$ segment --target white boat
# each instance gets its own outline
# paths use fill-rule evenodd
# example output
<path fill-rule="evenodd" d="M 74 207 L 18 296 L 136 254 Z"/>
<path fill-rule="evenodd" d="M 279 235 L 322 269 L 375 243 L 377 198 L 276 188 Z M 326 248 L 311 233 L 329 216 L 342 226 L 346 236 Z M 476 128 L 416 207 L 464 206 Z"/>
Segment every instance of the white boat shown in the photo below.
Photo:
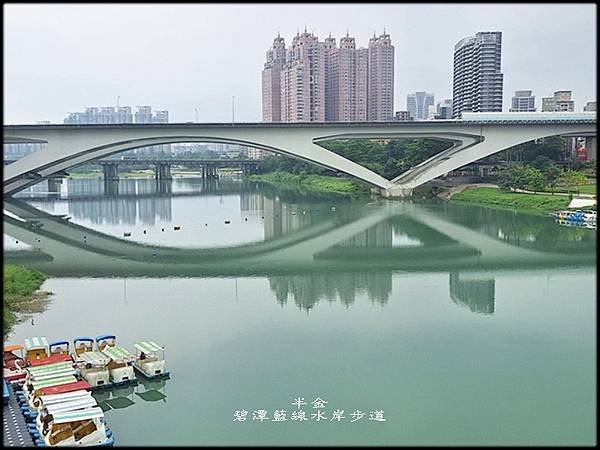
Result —
<path fill-rule="evenodd" d="M 106 346 L 101 352 L 110 358 L 108 365 L 110 380 L 113 383 L 121 383 L 136 380 L 133 367 L 133 363 L 136 357 L 123 347 L 117 346 Z"/>
<path fill-rule="evenodd" d="M 29 383 L 25 383 L 23 389 L 27 403 L 31 409 L 36 409 L 35 402 L 35 398 L 42 396 L 42 389 L 51 387 L 60 386 L 65 384 L 76 383 L 77 381 L 76 377 L 72 375 L 66 375 L 39 381 L 32 381 Z"/>
<path fill-rule="evenodd" d="M 134 363 L 134 368 L 144 376 L 148 378 L 167 376 L 169 372 L 165 372 L 164 350 L 164 346 L 161 346 L 152 341 L 142 341 L 134 344 L 136 351 L 136 359 Z"/>
<path fill-rule="evenodd" d="M 96 407 L 86 409 L 60 412 L 47 415 L 43 422 L 42 429 L 43 440 L 46 446 L 78 446 L 109 445 L 112 438 L 107 436 L 106 426 L 103 420 L 104 414 L 101 408 Z"/>
<path fill-rule="evenodd" d="M 110 361 L 110 357 L 101 352 L 93 351 L 85 352 L 80 355 L 81 360 L 80 367 L 80 371 L 81 375 L 92 387 L 105 386 L 110 384 L 110 375 L 108 365 Z"/>
<path fill-rule="evenodd" d="M 104 335 L 100 335 L 96 337 L 96 343 L 97 351 L 101 352 L 108 346 L 112 347 L 116 346 L 116 336 L 114 335 L 106 334 Z"/>
<path fill-rule="evenodd" d="M 72 400 L 53 403 L 43 405 L 39 410 L 39 413 L 35 421 L 36 427 L 41 436 L 44 436 L 43 420 L 50 414 L 54 414 L 74 410 L 87 409 L 98 406 L 94 397 L 87 391 L 82 392 L 87 392 L 88 396 L 81 396 Z"/>
<path fill-rule="evenodd" d="M 84 352 L 88 352 L 93 351 L 93 345 L 95 340 L 90 337 L 77 337 L 73 339 L 74 349 L 75 353 L 74 358 L 75 361 L 81 361 L 81 356 Z"/>
<path fill-rule="evenodd" d="M 29 362 L 41 359 L 49 358 L 49 345 L 46 337 L 32 337 L 25 339 L 25 351 L 26 349 L 25 359 Z"/>

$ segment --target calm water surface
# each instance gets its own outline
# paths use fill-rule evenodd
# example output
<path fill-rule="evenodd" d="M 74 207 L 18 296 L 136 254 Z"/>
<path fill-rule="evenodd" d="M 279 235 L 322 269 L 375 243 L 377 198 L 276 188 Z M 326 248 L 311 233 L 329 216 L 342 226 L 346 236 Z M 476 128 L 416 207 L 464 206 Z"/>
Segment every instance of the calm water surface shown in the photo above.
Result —
<path fill-rule="evenodd" d="M 79 179 L 64 181 L 60 197 L 27 191 L 5 208 L 38 224 L 36 228 L 5 216 L 5 262 L 24 262 L 50 275 L 43 288 L 54 293 L 45 309 L 15 327 L 8 340 L 15 343 L 37 334 L 53 340 L 115 332 L 119 343 L 133 351 L 133 342 L 149 338 L 165 345 L 171 379 L 97 394 L 118 445 L 411 445 L 595 444 L 596 437 L 596 234 L 594 230 L 561 228 L 549 218 L 429 201 L 357 200 L 282 190 L 226 179 L 210 184 L 191 178 L 156 184 L 154 180 L 123 180 L 106 187 L 101 180 Z M 307 421 L 290 420 L 298 396 L 304 398 Z M 327 402 L 320 411 L 327 419 L 317 421 L 312 403 L 317 397 Z M 234 421 L 235 411 L 248 410 L 247 421 Z M 252 420 L 257 410 L 267 410 L 267 421 Z M 285 410 L 287 421 L 273 421 L 275 411 Z M 343 410 L 343 420 L 330 420 L 337 409 Z M 385 422 L 368 419 L 382 410 Z M 353 422 L 357 409 L 366 415 Z"/>

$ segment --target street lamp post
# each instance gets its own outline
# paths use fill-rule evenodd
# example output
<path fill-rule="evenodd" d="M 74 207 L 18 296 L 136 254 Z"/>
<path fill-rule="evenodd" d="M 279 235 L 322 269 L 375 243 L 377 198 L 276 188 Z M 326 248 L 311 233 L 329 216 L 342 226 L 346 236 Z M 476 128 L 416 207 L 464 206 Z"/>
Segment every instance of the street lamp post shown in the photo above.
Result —
<path fill-rule="evenodd" d="M 232 124 L 236 123 L 235 122 L 235 96 L 232 96 Z"/>

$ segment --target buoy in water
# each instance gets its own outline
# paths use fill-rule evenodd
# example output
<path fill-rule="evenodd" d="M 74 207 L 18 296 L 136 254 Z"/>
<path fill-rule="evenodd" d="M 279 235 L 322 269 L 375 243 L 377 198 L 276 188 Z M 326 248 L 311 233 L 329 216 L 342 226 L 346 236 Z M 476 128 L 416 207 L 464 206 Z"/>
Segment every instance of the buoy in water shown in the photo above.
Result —
<path fill-rule="evenodd" d="M 223 223 L 228 224 L 232 223 L 230 222 L 232 221 L 227 220 Z"/>
<path fill-rule="evenodd" d="M 161 230 L 163 233 L 165 231 L 163 227 Z"/>
<path fill-rule="evenodd" d="M 143 230 L 143 234 L 146 234 L 146 230 Z"/>
<path fill-rule="evenodd" d="M 180 230 L 181 227 L 179 226 L 175 226 L 172 228 L 176 231 Z"/>

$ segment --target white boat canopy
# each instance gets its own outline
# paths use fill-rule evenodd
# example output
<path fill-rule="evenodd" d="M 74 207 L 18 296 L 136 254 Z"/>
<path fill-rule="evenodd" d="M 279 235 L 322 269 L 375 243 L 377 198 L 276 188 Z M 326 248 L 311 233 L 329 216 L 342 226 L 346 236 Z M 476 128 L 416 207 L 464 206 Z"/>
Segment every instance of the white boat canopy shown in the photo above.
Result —
<path fill-rule="evenodd" d="M 29 338 L 25 338 L 25 346 L 26 350 L 30 350 L 42 348 L 44 349 L 48 348 L 48 342 L 46 338 L 47 337 L 33 337 Z"/>
<path fill-rule="evenodd" d="M 72 368 L 73 366 L 71 362 L 65 361 L 62 361 L 54 363 L 39 366 L 31 367 L 27 367 L 26 370 L 32 375 L 36 374 L 40 374 L 46 372 L 50 372 L 58 369 L 67 368 Z"/>
<path fill-rule="evenodd" d="M 31 374 L 32 381 L 39 381 L 46 380 L 68 375 L 74 375 L 78 372 L 72 367 L 68 367 L 59 369 L 53 371 L 38 373 Z"/>
<path fill-rule="evenodd" d="M 129 351 L 122 347 L 118 346 L 112 347 L 108 346 L 101 351 L 109 357 L 114 360 L 134 360 L 135 356 L 130 353 Z"/>
<path fill-rule="evenodd" d="M 153 352 L 161 350 L 164 351 L 164 346 L 161 346 L 152 341 L 142 341 L 134 344 L 134 347 L 138 350 L 146 353 Z"/>
<path fill-rule="evenodd" d="M 35 390 L 47 387 L 51 387 L 69 383 L 74 383 L 78 381 L 72 374 L 68 376 L 63 376 L 46 380 L 38 381 L 32 381 L 32 385 Z"/>
<path fill-rule="evenodd" d="M 108 356 L 101 352 L 92 351 L 90 352 L 85 352 L 80 355 L 80 357 L 85 363 L 89 363 L 93 365 L 106 365 L 111 360 Z"/>
<path fill-rule="evenodd" d="M 84 409 L 92 408 L 98 405 L 94 397 L 85 398 L 71 401 L 46 405 L 46 409 L 49 414 L 53 414 Z"/>
<path fill-rule="evenodd" d="M 59 413 L 53 414 L 55 424 L 66 423 L 75 421 L 96 419 L 104 417 L 104 413 L 100 407 L 95 407 L 89 409 Z"/>
<path fill-rule="evenodd" d="M 45 395 L 39 397 L 43 405 L 48 405 L 67 402 L 69 401 L 88 398 L 92 396 L 91 392 L 84 390 L 77 391 L 66 393 Z"/>

